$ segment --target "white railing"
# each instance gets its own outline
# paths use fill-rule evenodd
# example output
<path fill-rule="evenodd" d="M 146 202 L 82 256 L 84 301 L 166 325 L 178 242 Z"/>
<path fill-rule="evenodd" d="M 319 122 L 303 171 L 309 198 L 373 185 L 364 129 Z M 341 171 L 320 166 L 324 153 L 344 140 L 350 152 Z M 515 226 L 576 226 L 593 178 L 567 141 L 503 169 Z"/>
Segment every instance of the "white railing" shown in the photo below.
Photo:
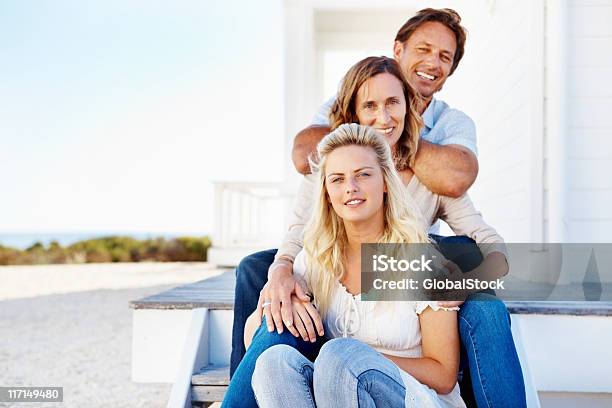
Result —
<path fill-rule="evenodd" d="M 215 226 L 213 238 L 213 245 L 218 248 L 276 247 L 280 242 L 285 228 L 288 211 L 294 195 L 283 183 L 245 182 L 214 182 L 215 194 Z"/>

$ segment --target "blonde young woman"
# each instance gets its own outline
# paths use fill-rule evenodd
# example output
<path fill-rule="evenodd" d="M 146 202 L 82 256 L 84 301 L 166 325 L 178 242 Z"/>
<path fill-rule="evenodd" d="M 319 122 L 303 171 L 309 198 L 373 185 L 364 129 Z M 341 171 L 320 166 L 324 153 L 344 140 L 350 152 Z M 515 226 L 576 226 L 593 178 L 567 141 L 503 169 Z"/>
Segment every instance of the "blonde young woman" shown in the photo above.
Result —
<path fill-rule="evenodd" d="M 320 141 L 318 148 L 318 162 L 314 170 L 316 178 L 314 208 L 304 234 L 304 250 L 295 259 L 294 274 L 304 278 L 315 299 L 328 336 L 332 338 L 324 345 L 313 364 L 294 348 L 287 345 L 275 345 L 258 357 L 252 383 L 259 407 L 402 407 L 464 407 L 457 382 L 459 359 L 459 339 L 456 311 L 442 310 L 436 302 L 361 302 L 360 253 L 362 243 L 424 243 L 429 241 L 423 222 L 395 168 L 389 143 L 372 128 L 355 124 L 344 124 Z"/>

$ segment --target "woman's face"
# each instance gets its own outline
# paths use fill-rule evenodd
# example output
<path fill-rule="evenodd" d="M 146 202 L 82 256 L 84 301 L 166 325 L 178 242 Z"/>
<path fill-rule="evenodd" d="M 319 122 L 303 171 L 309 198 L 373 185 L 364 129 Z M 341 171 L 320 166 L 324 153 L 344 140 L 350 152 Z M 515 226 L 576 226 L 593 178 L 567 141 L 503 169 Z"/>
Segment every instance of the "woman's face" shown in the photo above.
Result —
<path fill-rule="evenodd" d="M 383 134 L 392 148 L 397 143 L 403 131 L 406 112 L 406 102 L 401 81 L 393 75 L 388 73 L 381 73 L 369 79 L 361 85 L 357 92 L 356 99 L 356 114 L 360 124 L 373 127 Z"/>
<path fill-rule="evenodd" d="M 341 147 L 336 149 L 328 155 L 325 166 L 325 184 L 327 193 L 333 208 L 337 215 L 345 221 L 356 222 L 369 221 L 374 217 L 379 216 L 382 222 L 383 208 L 383 199 L 386 189 L 381 168 L 377 161 L 375 152 L 369 147 L 351 145 Z"/>

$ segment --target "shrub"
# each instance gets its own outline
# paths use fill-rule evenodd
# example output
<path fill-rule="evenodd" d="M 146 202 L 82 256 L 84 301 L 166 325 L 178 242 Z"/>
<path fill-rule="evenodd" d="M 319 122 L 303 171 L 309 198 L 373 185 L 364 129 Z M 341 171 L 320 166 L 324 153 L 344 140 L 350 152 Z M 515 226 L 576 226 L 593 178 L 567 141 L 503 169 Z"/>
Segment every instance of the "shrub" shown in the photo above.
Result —
<path fill-rule="evenodd" d="M 56 241 L 51 242 L 46 249 L 42 243 L 37 242 L 24 251 L 0 245 L 0 265 L 21 264 L 75 263 L 112 262 L 166 261 L 183 262 L 207 261 L 207 251 L 211 244 L 209 237 L 183 237 L 167 240 L 161 237 L 143 240 L 139 240 L 126 236 L 110 236 L 80 241 L 64 248 Z"/>

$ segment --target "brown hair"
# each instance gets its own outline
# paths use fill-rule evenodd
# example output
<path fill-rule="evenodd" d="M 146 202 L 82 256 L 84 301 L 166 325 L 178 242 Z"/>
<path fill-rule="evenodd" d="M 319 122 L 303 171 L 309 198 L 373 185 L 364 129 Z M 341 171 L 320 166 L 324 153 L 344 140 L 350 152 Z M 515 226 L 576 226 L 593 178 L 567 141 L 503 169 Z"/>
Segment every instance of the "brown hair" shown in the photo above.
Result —
<path fill-rule="evenodd" d="M 404 122 L 404 129 L 396 145 L 392 150 L 396 169 L 400 171 L 413 166 L 417 150 L 420 130 L 422 121 L 417 109 L 418 98 L 415 91 L 405 78 L 398 63 L 393 59 L 384 57 L 369 57 L 362 60 L 351 67 L 344 77 L 339 90 L 338 95 L 330 111 L 329 117 L 332 130 L 346 123 L 359 123 L 356 111 L 356 98 L 359 88 L 369 79 L 379 74 L 388 73 L 394 76 L 401 82 L 406 103 L 406 114 Z"/>
<path fill-rule="evenodd" d="M 467 33 L 465 29 L 461 24 L 461 17 L 456 11 L 448 8 L 438 9 L 427 8 L 421 10 L 413 17 L 408 20 L 399 30 L 396 36 L 395 40 L 404 43 L 413 33 L 418 27 L 427 22 L 438 22 L 449 28 L 455 35 L 457 45 L 453 60 L 453 64 L 450 71 L 449 76 L 454 72 L 463 56 Z"/>

